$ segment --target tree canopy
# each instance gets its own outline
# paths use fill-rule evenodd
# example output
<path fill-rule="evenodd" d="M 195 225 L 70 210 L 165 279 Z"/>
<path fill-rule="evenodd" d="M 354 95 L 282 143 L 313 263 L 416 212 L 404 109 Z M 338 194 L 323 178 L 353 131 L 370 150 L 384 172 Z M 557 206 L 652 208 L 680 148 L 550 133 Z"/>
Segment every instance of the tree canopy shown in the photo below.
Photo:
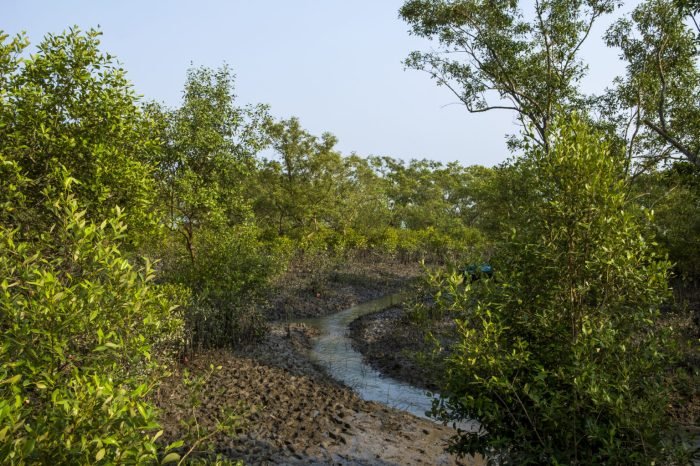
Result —
<path fill-rule="evenodd" d="M 440 85 L 448 87 L 470 111 L 478 113 L 493 110 L 508 110 L 515 113 L 525 132 L 531 133 L 535 141 L 547 149 L 549 145 L 549 130 L 556 112 L 580 108 L 584 99 L 578 86 L 586 71 L 586 66 L 580 57 L 580 51 L 594 24 L 600 17 L 613 11 L 618 0 L 587 0 L 583 1 L 553 0 L 535 1 L 533 11 L 526 11 L 517 0 L 488 2 L 473 0 L 409 0 L 400 8 L 400 15 L 410 25 L 412 34 L 438 41 L 439 49 L 429 52 L 413 51 L 406 61 L 408 67 L 426 71 Z"/>

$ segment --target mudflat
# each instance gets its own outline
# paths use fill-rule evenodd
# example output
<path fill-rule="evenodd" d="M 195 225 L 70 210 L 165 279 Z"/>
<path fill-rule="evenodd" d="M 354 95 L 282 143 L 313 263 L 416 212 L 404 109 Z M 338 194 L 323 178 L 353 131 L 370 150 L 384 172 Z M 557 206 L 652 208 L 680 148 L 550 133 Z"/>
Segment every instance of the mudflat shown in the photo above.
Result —
<path fill-rule="evenodd" d="M 166 439 L 180 438 L 183 434 L 180 420 L 189 416 L 187 393 L 182 383 L 182 371 L 186 369 L 195 374 L 204 373 L 210 365 L 221 366 L 201 389 L 202 403 L 196 411 L 197 420 L 204 426 L 215 423 L 221 408 L 237 409 L 245 419 L 234 435 L 222 435 L 212 440 L 213 450 L 233 459 L 242 459 L 248 464 L 279 464 L 400 465 L 426 464 L 435 465 L 471 465 L 484 464 L 480 458 L 458 458 L 445 452 L 449 439 L 455 432 L 451 427 L 443 426 L 379 404 L 362 400 L 353 391 L 330 378 L 307 358 L 306 354 L 313 337 L 312 330 L 306 326 L 275 323 L 264 341 L 256 345 L 235 351 L 215 351 L 200 353 L 196 358 L 177 368 L 169 382 L 162 385 L 158 397 Z"/>

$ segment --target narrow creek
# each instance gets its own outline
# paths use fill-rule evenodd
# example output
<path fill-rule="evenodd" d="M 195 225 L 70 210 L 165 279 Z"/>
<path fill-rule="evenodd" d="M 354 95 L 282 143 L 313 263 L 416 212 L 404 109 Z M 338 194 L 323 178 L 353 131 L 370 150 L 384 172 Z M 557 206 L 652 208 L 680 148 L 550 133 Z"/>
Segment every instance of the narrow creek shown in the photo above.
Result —
<path fill-rule="evenodd" d="M 404 294 L 395 294 L 354 306 L 346 310 L 322 317 L 296 320 L 318 330 L 320 335 L 316 338 L 310 355 L 313 360 L 323 366 L 332 377 L 342 382 L 353 389 L 365 400 L 380 402 L 394 408 L 403 410 L 420 417 L 427 418 L 426 414 L 431 408 L 431 399 L 425 391 L 382 374 L 364 362 L 361 354 L 353 349 L 351 340 L 348 336 L 350 323 L 361 316 L 379 311 L 401 302 L 404 298 Z"/>

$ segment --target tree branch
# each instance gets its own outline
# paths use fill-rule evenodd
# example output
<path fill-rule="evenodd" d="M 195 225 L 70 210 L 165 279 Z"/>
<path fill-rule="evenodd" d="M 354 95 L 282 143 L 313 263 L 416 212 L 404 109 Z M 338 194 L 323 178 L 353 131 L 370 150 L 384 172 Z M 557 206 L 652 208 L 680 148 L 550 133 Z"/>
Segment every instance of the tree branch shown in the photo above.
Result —
<path fill-rule="evenodd" d="M 700 167 L 700 160 L 697 153 L 693 153 L 690 149 L 685 146 L 666 131 L 648 119 L 644 119 L 643 123 L 681 153 L 686 156 L 689 161 L 695 165 Z"/>

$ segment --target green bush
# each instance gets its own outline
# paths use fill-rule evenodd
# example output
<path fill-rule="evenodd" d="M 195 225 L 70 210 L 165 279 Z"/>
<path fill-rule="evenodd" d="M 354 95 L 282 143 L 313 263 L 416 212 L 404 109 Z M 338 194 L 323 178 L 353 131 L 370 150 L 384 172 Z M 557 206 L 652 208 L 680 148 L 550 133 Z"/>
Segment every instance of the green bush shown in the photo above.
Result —
<path fill-rule="evenodd" d="M 676 162 L 668 169 L 639 176 L 635 188 L 642 196 L 643 202 L 654 209 L 658 240 L 669 253 L 669 257 L 674 263 L 674 272 L 677 277 L 691 284 L 697 283 L 700 276 L 700 169 L 687 162 Z"/>
<path fill-rule="evenodd" d="M 474 228 L 458 224 L 449 229 L 443 229 L 430 226 L 418 229 L 398 228 L 388 227 L 378 232 L 370 232 L 368 246 L 379 252 L 397 257 L 401 261 L 407 262 L 424 260 L 428 262 L 439 263 L 453 262 L 462 256 L 479 254 L 485 247 L 485 240 L 481 232 Z"/>
<path fill-rule="evenodd" d="M 8 160 L 12 160 L 33 185 L 33 189 L 24 189 L 23 195 L 28 201 L 19 209 L 5 212 L 5 221 L 12 220 L 16 226 L 30 224 L 37 229 L 50 227 L 43 221 L 50 217 L 50 212 L 43 209 L 43 188 L 59 190 L 61 180 L 51 175 L 58 165 L 64 167 L 77 182 L 72 188 L 87 219 L 98 223 L 110 215 L 113 208 L 119 206 L 129 219 L 130 233 L 122 248 L 149 242 L 156 226 L 152 207 L 156 192 L 150 162 L 158 148 L 158 141 L 153 135 L 153 122 L 140 110 L 138 99 L 126 77 L 126 73 L 113 56 L 100 50 L 99 31 L 91 30 L 84 32 L 74 28 L 62 34 L 48 34 L 37 46 L 34 54 L 24 53 L 29 41 L 23 36 L 10 40 L 0 31 L 0 153 Z"/>
<path fill-rule="evenodd" d="M 265 243 L 261 242 L 259 229 L 254 224 L 244 224 L 224 229 L 204 230 L 199 233 L 194 260 L 186 253 L 170 259 L 165 267 L 163 276 L 166 281 L 192 289 L 192 296 L 184 310 L 188 345 L 191 350 L 216 347 L 234 347 L 241 343 L 257 340 L 267 332 L 267 324 L 262 313 L 261 296 L 271 277 L 283 271 L 289 255 L 289 245 L 283 240 Z"/>
<path fill-rule="evenodd" d="M 649 233 L 648 213 L 640 209 L 630 197 L 623 162 L 609 151 L 603 138 L 574 116 L 553 130 L 551 152 L 533 148 L 510 171 L 528 191 L 510 202 L 518 211 L 492 261 L 496 274 L 493 280 L 482 280 L 464 289 L 449 280 L 442 288 L 446 306 L 461 311 L 457 321 L 459 340 L 449 357 L 445 396 L 434 411 L 443 420 L 475 419 L 482 425 L 478 432 L 460 432 L 451 448 L 461 453 L 483 454 L 496 464 L 673 464 L 681 448 L 674 442 L 667 412 L 666 372 L 673 358 L 667 329 L 658 321 L 660 304 L 669 296 L 667 281 L 669 262 L 659 255 Z"/>
<path fill-rule="evenodd" d="M 182 322 L 177 311 L 153 283 L 153 271 L 148 263 L 136 268 L 118 251 L 126 230 L 121 212 L 99 225 L 86 220 L 72 195 L 62 195 L 47 201 L 47 207 L 53 214 L 51 230 L 37 233 L 30 239 L 19 239 L 17 231 L 0 224 L 0 420 L 0 464 L 93 464 L 154 462 L 157 458 L 156 440 L 158 427 L 154 410 L 146 398 L 165 371 L 155 358 L 177 341 Z"/>

